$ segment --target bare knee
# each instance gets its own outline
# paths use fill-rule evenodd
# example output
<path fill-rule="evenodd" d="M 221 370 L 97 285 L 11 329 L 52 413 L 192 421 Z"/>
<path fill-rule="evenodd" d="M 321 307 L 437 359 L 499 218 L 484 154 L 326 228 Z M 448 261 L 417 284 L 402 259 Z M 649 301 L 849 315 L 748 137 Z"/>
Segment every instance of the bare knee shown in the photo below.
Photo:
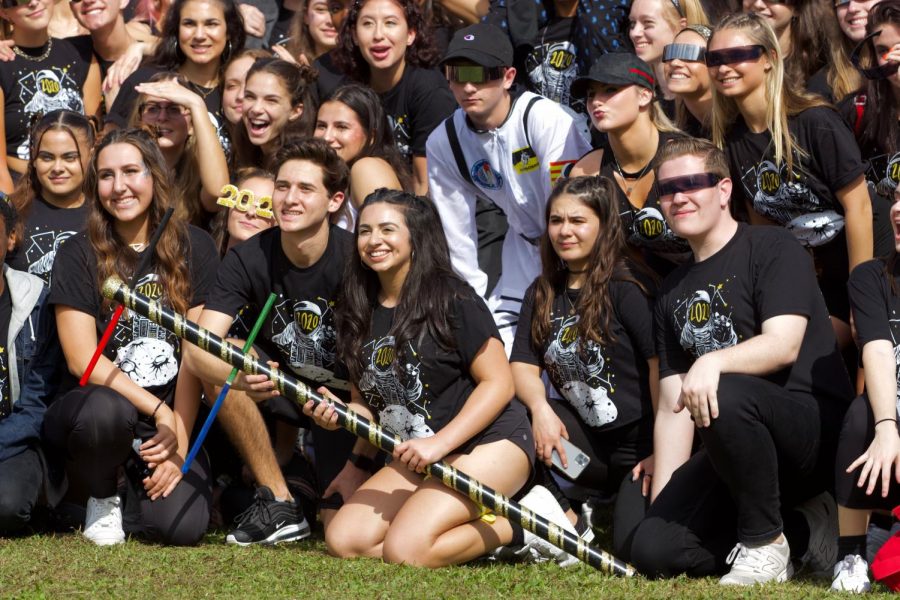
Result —
<path fill-rule="evenodd" d="M 383 560 L 389 563 L 431 568 L 446 566 L 433 552 L 433 541 L 426 535 L 410 535 L 408 531 L 402 531 L 396 527 L 392 527 L 388 531 L 383 544 Z"/>
<path fill-rule="evenodd" d="M 327 550 L 331 555 L 340 558 L 353 558 L 367 556 L 372 556 L 374 547 L 371 541 L 363 539 L 359 532 L 358 528 L 343 526 L 340 519 L 332 519 L 332 521 L 325 530 L 325 539 Z"/>

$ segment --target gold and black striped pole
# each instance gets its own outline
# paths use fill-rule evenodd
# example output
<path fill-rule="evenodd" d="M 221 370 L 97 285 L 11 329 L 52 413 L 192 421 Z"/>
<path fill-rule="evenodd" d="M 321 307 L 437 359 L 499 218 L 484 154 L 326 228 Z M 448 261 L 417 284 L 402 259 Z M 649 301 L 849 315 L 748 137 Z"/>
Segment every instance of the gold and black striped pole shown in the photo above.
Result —
<path fill-rule="evenodd" d="M 153 300 L 130 290 L 119 278 L 111 277 L 104 282 L 102 292 L 105 297 L 119 302 L 131 310 L 172 331 L 179 337 L 218 357 L 230 365 L 248 374 L 265 374 L 273 381 L 282 395 L 302 405 L 311 400 L 317 404 L 328 401 L 303 383 L 279 370 L 260 363 L 256 358 Z M 441 460 L 426 467 L 426 472 L 447 486 L 467 496 L 477 504 L 520 525 L 527 530 L 602 572 L 619 576 L 630 577 L 637 575 L 634 567 L 587 543 L 583 539 L 513 501 L 502 494 L 482 484 Z M 402 440 L 375 423 L 340 404 L 332 406 L 338 415 L 338 424 L 354 434 L 367 440 L 375 446 L 390 454 Z"/>

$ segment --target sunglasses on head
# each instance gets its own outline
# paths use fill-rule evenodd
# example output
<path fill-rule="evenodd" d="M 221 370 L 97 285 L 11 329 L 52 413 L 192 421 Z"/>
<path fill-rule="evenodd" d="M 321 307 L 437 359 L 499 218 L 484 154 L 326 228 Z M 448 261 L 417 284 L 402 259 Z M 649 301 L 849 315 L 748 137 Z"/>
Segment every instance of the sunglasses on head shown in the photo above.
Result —
<path fill-rule="evenodd" d="M 658 193 L 659 197 L 673 196 L 677 193 L 686 193 L 709 188 L 714 186 L 723 179 L 721 176 L 711 173 L 699 173 L 671 178 L 658 181 Z"/>
<path fill-rule="evenodd" d="M 502 67 L 486 67 L 478 65 L 446 65 L 444 68 L 446 77 L 448 81 L 460 83 L 472 83 L 477 84 L 495 80 L 502 79 L 504 71 Z"/>
<path fill-rule="evenodd" d="M 873 42 L 874 38 L 881 34 L 881 29 L 866 36 L 856 47 L 853 51 L 850 57 L 851 62 L 866 79 L 873 80 L 885 79 L 897 73 L 900 64 L 891 61 L 878 65 L 875 59 L 875 65 L 871 67 L 865 67 L 861 66 L 861 55 L 864 49 L 871 46 L 870 42 Z M 877 53 L 872 52 L 873 56 Z"/>
<path fill-rule="evenodd" d="M 761 45 L 751 45 L 707 51 L 705 59 L 707 67 L 713 67 L 757 60 L 766 52 L 766 48 Z"/>
<path fill-rule="evenodd" d="M 677 59 L 682 61 L 691 62 L 704 62 L 706 55 L 706 49 L 702 46 L 688 44 L 675 43 L 664 46 L 662 62 L 669 62 Z"/>

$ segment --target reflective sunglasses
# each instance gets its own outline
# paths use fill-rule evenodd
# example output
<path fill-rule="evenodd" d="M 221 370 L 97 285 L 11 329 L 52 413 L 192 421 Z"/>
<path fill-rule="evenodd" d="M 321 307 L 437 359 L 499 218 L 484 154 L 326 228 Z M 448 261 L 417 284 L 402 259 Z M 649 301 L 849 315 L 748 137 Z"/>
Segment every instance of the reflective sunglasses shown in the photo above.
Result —
<path fill-rule="evenodd" d="M 659 197 L 673 196 L 677 193 L 686 193 L 709 188 L 714 186 L 724 178 L 720 176 L 712 173 L 699 173 L 660 180 L 658 183 L 658 193 Z"/>
<path fill-rule="evenodd" d="M 0 7 L 7 9 L 12 9 L 18 7 L 25 6 L 29 4 L 31 0 L 0 0 Z"/>
<path fill-rule="evenodd" d="M 676 59 L 687 62 L 704 62 L 706 55 L 706 49 L 702 46 L 688 44 L 675 43 L 664 46 L 662 62 L 669 62 Z"/>
<path fill-rule="evenodd" d="M 751 45 L 728 48 L 706 52 L 705 60 L 708 67 L 713 67 L 757 60 L 766 52 L 766 48 L 761 45 Z"/>
<path fill-rule="evenodd" d="M 486 67 L 478 65 L 446 65 L 444 68 L 446 78 L 451 82 L 480 84 L 489 81 L 502 79 L 504 70 L 503 67 Z"/>
<path fill-rule="evenodd" d="M 879 65 L 875 59 L 875 65 L 871 67 L 864 67 L 860 64 L 861 60 L 861 55 L 864 49 L 872 46 L 873 38 L 881 34 L 881 29 L 866 36 L 854 49 L 850 57 L 851 63 L 866 79 L 873 80 L 885 79 L 897 73 L 900 64 L 893 62 L 888 62 Z M 873 57 L 876 54 L 872 52 Z"/>

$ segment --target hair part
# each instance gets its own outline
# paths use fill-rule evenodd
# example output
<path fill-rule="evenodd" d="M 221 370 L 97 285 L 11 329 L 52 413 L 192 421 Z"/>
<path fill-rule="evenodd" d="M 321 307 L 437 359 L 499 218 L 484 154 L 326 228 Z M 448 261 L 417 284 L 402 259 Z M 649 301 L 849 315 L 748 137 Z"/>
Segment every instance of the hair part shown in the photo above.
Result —
<path fill-rule="evenodd" d="M 340 192 L 346 194 L 349 184 L 349 169 L 346 164 L 326 142 L 319 138 L 303 138 L 288 144 L 279 149 L 272 158 L 269 164 L 269 170 L 277 176 L 278 172 L 288 161 L 297 160 L 310 162 L 320 167 L 322 171 L 322 181 L 327 192 L 331 197 Z"/>

